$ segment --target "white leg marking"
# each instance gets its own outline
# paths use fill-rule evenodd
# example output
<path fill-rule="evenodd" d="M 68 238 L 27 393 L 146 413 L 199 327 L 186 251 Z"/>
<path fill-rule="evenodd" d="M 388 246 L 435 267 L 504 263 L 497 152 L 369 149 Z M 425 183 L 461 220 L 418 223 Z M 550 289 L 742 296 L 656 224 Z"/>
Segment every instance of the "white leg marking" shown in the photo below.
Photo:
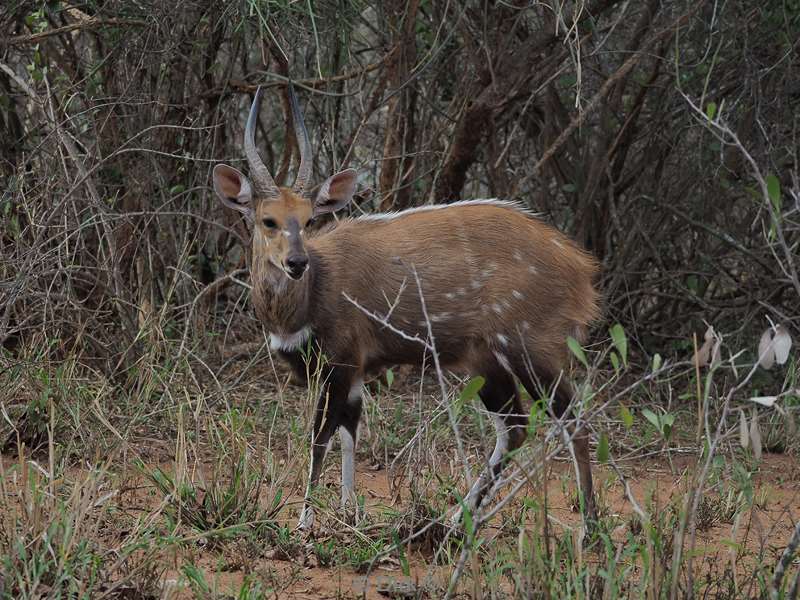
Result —
<path fill-rule="evenodd" d="M 363 379 L 359 378 L 353 382 L 350 389 L 348 393 L 348 401 L 354 403 L 361 399 L 363 384 Z"/>
<path fill-rule="evenodd" d="M 298 523 L 298 529 L 305 531 L 310 530 L 313 526 L 315 518 L 314 511 L 312 507 L 308 504 L 304 504 L 303 508 L 300 515 Z"/>
<path fill-rule="evenodd" d="M 345 427 L 339 427 L 339 432 L 342 457 L 341 486 L 341 502 L 343 507 L 349 503 L 355 504 L 355 448 L 357 442 Z M 348 402 L 352 404 L 357 404 L 361 400 L 363 385 L 363 379 L 359 378 L 354 381 L 348 393 Z"/>
<path fill-rule="evenodd" d="M 304 498 L 304 504 L 299 519 L 298 528 L 302 530 L 308 530 L 313 526 L 314 520 L 314 511 L 310 503 L 312 491 L 311 477 L 314 463 L 314 437 L 312 433 L 311 455 L 309 462 L 309 471 L 307 479 L 307 485 Z M 324 464 L 325 457 L 333 442 L 332 438 L 330 438 L 320 459 L 320 463 Z"/>
<path fill-rule="evenodd" d="M 493 422 L 496 432 L 496 444 L 492 455 L 489 460 L 490 465 L 493 467 L 498 464 L 508 449 L 509 439 L 509 428 L 502 416 L 493 412 L 492 416 Z"/>
<path fill-rule="evenodd" d="M 344 427 L 340 427 L 339 432 L 341 447 L 342 462 L 341 479 L 341 502 L 343 507 L 350 503 L 355 504 L 355 440 L 348 430 Z"/>
<path fill-rule="evenodd" d="M 312 456 L 309 467 L 309 472 L 303 506 L 298 522 L 298 529 L 307 531 L 313 527 L 314 519 L 314 512 L 310 503 L 311 487 L 311 461 L 313 461 L 313 448 L 312 450 Z"/>
<path fill-rule="evenodd" d="M 496 433 L 496 443 L 492 454 L 489 459 L 489 469 L 483 469 L 479 477 L 475 482 L 469 492 L 465 501 L 470 510 L 476 509 L 477 498 L 481 489 L 485 487 L 493 475 L 493 468 L 500 463 L 508 448 L 509 440 L 509 428 L 502 416 L 496 413 L 490 413 L 492 417 L 493 422 Z"/>

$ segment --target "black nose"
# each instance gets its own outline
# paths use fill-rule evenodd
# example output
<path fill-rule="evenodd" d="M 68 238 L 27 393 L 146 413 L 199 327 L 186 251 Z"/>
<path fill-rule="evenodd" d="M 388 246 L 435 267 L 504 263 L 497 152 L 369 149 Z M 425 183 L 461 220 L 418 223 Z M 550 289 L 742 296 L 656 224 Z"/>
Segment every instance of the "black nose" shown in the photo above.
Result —
<path fill-rule="evenodd" d="M 294 255 L 287 258 L 285 263 L 289 274 L 292 278 L 298 279 L 303 275 L 308 265 L 308 257 L 305 255 Z"/>

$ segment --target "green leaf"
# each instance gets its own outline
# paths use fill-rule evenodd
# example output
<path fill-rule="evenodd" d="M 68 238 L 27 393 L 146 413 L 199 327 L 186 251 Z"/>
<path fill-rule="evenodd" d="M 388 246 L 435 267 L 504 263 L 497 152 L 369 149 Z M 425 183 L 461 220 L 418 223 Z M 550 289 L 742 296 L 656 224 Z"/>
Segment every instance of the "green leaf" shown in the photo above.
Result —
<path fill-rule="evenodd" d="M 588 362 L 584 351 L 579 342 L 571 336 L 567 338 L 567 344 L 569 349 L 584 366 L 588 368 Z"/>
<path fill-rule="evenodd" d="M 408 560 L 405 554 L 404 549 L 397 530 L 392 530 L 392 536 L 393 542 L 397 550 L 398 554 L 398 558 L 401 565 L 401 568 L 404 576 L 409 577 L 410 575 L 410 569 Z"/>
<path fill-rule="evenodd" d="M 476 376 L 468 381 L 464 388 L 459 395 L 459 402 L 465 402 L 474 399 L 477 395 L 479 391 L 483 386 L 485 382 L 484 378 L 480 376 Z"/>
<path fill-rule="evenodd" d="M 597 451 L 597 458 L 600 463 L 604 464 L 608 462 L 609 458 L 609 444 L 607 435 L 604 431 L 600 436 Z"/>
<path fill-rule="evenodd" d="M 392 369 L 387 369 L 386 374 L 386 376 L 387 388 L 391 388 L 394 380 L 394 375 Z"/>
<path fill-rule="evenodd" d="M 473 521 L 471 511 L 463 499 L 460 503 L 462 511 L 462 520 L 465 534 L 468 540 L 472 539 L 474 531 Z"/>
<path fill-rule="evenodd" d="M 657 372 L 660 368 L 662 364 L 662 357 L 657 352 L 653 357 L 653 359 L 652 368 L 654 372 Z"/>
<path fill-rule="evenodd" d="M 181 184 L 179 184 L 170 188 L 169 193 L 172 195 L 176 195 L 181 193 L 185 191 L 185 186 Z"/>
<path fill-rule="evenodd" d="M 634 419 L 633 415 L 629 409 L 624 405 L 621 404 L 619 412 L 620 412 L 620 417 L 626 429 L 630 429 L 632 427 Z"/>
<path fill-rule="evenodd" d="M 706 114 L 709 120 L 713 120 L 716 114 L 717 110 L 717 104 L 714 102 L 709 102 L 706 107 Z"/>
<path fill-rule="evenodd" d="M 765 177 L 766 181 L 768 194 L 777 215 L 780 215 L 781 207 L 781 197 L 780 182 L 776 176 L 770 173 Z"/>
<path fill-rule="evenodd" d="M 543 398 L 539 398 L 530 403 L 531 408 L 530 410 L 528 424 L 528 431 L 531 433 L 535 433 L 536 429 L 540 423 L 544 421 L 547 415 L 546 406 L 546 402 Z"/>
<path fill-rule="evenodd" d="M 619 358 L 616 353 L 617 352 L 612 351 L 610 354 L 610 360 L 615 371 L 616 372 L 620 371 L 619 370 L 620 365 Z"/>
<path fill-rule="evenodd" d="M 720 543 L 734 549 L 738 551 L 742 551 L 742 545 L 730 539 L 720 539 L 719 542 Z"/>
<path fill-rule="evenodd" d="M 627 366 L 627 340 L 624 329 L 620 323 L 616 323 L 609 330 L 613 343 L 619 352 L 622 359 L 623 364 Z"/>
<path fill-rule="evenodd" d="M 646 408 L 642 409 L 642 415 L 661 433 L 660 421 L 658 416 L 650 410 Z"/>

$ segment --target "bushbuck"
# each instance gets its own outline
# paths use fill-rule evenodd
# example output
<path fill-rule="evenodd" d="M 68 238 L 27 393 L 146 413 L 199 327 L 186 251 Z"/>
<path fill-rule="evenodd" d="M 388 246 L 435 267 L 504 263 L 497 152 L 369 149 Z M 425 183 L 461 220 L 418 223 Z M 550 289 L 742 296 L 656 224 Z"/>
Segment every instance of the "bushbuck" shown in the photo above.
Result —
<path fill-rule="evenodd" d="M 263 91 L 256 91 L 245 129 L 244 146 L 250 177 L 227 165 L 218 164 L 212 172 L 215 191 L 226 206 L 241 212 L 252 225 L 252 299 L 256 314 L 270 333 L 270 346 L 291 358 L 300 348 L 313 347 L 324 359 L 321 389 L 313 423 L 309 479 L 299 527 L 312 527 L 314 516 L 309 497 L 318 482 L 332 435 L 339 431 L 342 452 L 341 489 L 343 505 L 354 499 L 354 457 L 365 376 L 390 365 L 421 364 L 435 349 L 440 365 L 486 378 L 480 396 L 496 427 L 496 445 L 486 468 L 465 497 L 466 506 L 478 507 L 505 464 L 509 453 L 523 444 L 527 421 L 515 377 L 533 397 L 549 394 L 553 414 L 560 418 L 568 409 L 573 393 L 563 371 L 568 362 L 567 336 L 581 339 L 598 313 L 598 294 L 593 284 L 597 263 L 575 243 L 516 203 L 497 200 L 474 200 L 419 207 L 399 212 L 342 218 L 338 223 L 315 233 L 310 227 L 316 217 L 342 209 L 351 201 L 357 184 L 357 172 L 346 168 L 325 180 L 311 197 L 311 147 L 296 96 L 290 86 L 289 97 L 301 160 L 293 187 L 278 187 L 260 157 L 253 140 Z M 595 517 L 587 429 L 570 424 L 586 517 Z"/>

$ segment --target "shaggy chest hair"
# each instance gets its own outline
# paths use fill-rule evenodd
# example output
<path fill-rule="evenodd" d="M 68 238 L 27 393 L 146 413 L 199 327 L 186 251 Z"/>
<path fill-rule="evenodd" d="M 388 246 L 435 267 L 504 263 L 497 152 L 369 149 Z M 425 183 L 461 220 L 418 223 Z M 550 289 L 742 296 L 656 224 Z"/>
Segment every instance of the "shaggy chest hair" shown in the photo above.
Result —
<path fill-rule="evenodd" d="M 253 288 L 252 297 L 255 314 L 269 332 L 283 335 L 294 333 L 306 326 L 308 319 L 309 282 L 305 279 L 298 281 L 294 281 L 288 278 L 275 267 L 265 260 L 254 256 L 253 263 Z M 307 277 L 311 277 L 313 273 L 308 273 Z"/>

